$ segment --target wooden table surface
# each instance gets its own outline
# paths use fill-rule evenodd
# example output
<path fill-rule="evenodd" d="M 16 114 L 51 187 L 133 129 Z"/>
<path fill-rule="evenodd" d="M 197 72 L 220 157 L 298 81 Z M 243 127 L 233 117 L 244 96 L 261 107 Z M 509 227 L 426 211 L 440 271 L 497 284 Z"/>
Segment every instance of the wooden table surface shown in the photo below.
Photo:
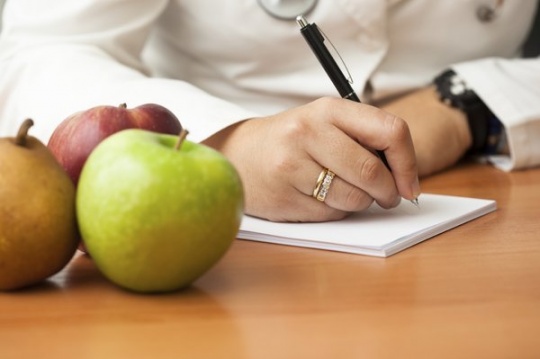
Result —
<path fill-rule="evenodd" d="M 540 358 L 540 169 L 507 174 L 484 165 L 466 164 L 422 181 L 423 192 L 497 199 L 497 211 L 447 232 L 386 259 L 237 240 L 223 259 L 187 290 L 167 295 L 148 295 L 134 294 L 118 288 L 102 277 L 89 258 L 80 254 L 61 272 L 42 285 L 27 290 L 0 294 L 0 358 L 116 358 L 491 358 Z"/>

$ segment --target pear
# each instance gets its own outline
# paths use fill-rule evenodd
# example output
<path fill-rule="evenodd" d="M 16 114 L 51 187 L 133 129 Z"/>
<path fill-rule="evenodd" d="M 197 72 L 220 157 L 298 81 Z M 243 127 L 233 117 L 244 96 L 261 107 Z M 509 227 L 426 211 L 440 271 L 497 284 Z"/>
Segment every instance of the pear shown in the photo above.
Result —
<path fill-rule="evenodd" d="M 64 268 L 75 253 L 79 240 L 75 209 L 75 186 L 65 171 L 60 165 L 47 147 L 36 138 L 28 135 L 28 130 L 34 124 L 30 118 L 22 123 L 16 138 L 0 138 L 0 290 L 15 290 L 41 282 Z"/>

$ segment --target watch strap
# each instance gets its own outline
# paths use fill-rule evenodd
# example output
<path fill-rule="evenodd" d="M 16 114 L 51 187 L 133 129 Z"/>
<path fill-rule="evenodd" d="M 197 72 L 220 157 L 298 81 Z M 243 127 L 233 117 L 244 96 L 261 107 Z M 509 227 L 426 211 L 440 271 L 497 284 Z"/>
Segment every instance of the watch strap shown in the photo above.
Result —
<path fill-rule="evenodd" d="M 472 145 L 469 152 L 473 154 L 482 153 L 486 153 L 488 142 L 494 142 L 487 139 L 490 137 L 490 129 L 494 125 L 489 123 L 495 121 L 500 124 L 498 120 L 473 90 L 469 88 L 461 78 L 451 69 L 445 71 L 434 79 L 434 83 L 440 98 L 446 104 L 463 112 L 466 116 L 471 134 L 472 138 Z"/>

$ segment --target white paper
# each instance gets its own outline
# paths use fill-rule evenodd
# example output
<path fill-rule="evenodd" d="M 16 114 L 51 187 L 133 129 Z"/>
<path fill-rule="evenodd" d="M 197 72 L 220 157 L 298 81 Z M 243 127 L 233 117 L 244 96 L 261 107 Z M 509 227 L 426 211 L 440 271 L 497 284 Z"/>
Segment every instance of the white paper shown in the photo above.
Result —
<path fill-rule="evenodd" d="M 420 204 L 419 208 L 404 199 L 399 206 L 393 209 L 385 210 L 375 205 L 366 210 L 339 221 L 314 223 L 284 223 L 272 222 L 248 216 L 244 216 L 237 238 L 265 242 L 346 252 L 384 257 L 389 256 L 450 229 L 496 210 L 496 204 L 494 200 L 431 194 L 422 194 L 419 199 Z"/>

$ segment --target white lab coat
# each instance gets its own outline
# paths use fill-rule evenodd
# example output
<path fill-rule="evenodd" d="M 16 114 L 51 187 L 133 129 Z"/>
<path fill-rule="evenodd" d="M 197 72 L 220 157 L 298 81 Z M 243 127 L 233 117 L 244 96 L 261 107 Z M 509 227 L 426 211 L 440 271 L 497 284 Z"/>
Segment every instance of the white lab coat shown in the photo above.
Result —
<path fill-rule="evenodd" d="M 0 136 L 13 135 L 23 118 L 32 117 L 36 123 L 33 134 L 46 141 L 58 123 L 73 112 L 99 105 L 115 105 L 125 102 L 131 107 L 150 102 L 162 104 L 172 110 L 190 131 L 190 139 L 198 141 L 239 120 L 273 113 L 302 104 L 322 96 L 337 96 L 336 91 L 302 38 L 295 20 L 284 21 L 271 17 L 253 0 L 8 0 L 5 7 L 0 44 Z M 353 86 L 364 101 L 379 99 L 429 84 L 436 74 L 449 67 L 458 71 L 506 126 L 512 155 L 497 164 L 505 170 L 540 165 L 540 58 L 520 60 L 520 47 L 530 28 L 537 4 L 536 0 L 516 0 L 502 2 L 493 21 L 485 23 L 478 20 L 476 10 L 485 0 L 432 1 L 427 0 L 320 0 L 307 19 L 318 24 L 339 50 L 354 80 Z"/>

